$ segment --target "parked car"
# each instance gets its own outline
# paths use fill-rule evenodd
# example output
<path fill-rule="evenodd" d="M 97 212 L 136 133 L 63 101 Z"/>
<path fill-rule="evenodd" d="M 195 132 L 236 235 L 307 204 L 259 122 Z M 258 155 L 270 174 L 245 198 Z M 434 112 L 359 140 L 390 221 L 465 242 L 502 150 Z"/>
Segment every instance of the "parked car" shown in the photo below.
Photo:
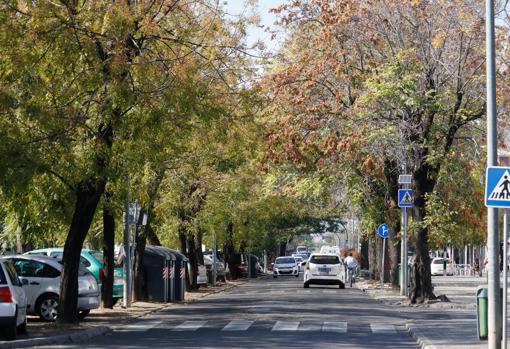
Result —
<path fill-rule="evenodd" d="M 0 334 L 7 340 L 15 340 L 18 333 L 25 333 L 26 331 L 27 315 L 27 299 L 26 294 L 22 286 L 22 283 L 18 276 L 14 267 L 10 261 L 4 259 L 0 259 Z"/>
<path fill-rule="evenodd" d="M 103 260 L 103 252 L 85 249 L 82 249 L 81 254 L 80 263 L 93 274 L 99 284 L 101 290 L 101 284 L 103 280 L 104 272 L 102 260 Z M 115 304 L 119 299 L 123 298 L 123 280 L 124 272 L 122 266 L 117 266 L 114 269 L 113 298 Z M 45 248 L 30 251 L 25 253 L 27 255 L 44 255 L 56 258 L 56 259 L 61 260 L 63 255 L 63 248 Z"/>
<path fill-rule="evenodd" d="M 197 285 L 201 286 L 203 285 L 207 285 L 208 281 L 207 276 L 207 270 L 205 266 L 199 264 L 198 266 Z M 190 263 L 187 263 L 188 272 L 189 274 L 190 268 Z"/>
<path fill-rule="evenodd" d="M 445 263 L 446 261 L 446 274 L 449 275 L 454 275 L 454 271 L 455 269 L 453 265 L 448 259 L 441 257 L 437 257 L 432 259 L 431 264 L 431 275 L 444 275 L 444 271 Z"/>
<path fill-rule="evenodd" d="M 23 284 L 23 288 L 27 296 L 27 313 L 37 315 L 42 319 L 46 321 L 55 321 L 57 317 L 58 311 L 62 265 L 56 258 L 39 255 L 17 255 L 4 257 L 12 262 Z M 81 320 L 88 315 L 91 309 L 99 308 L 100 302 L 100 291 L 95 277 L 84 267 L 80 265 L 78 279 L 78 316 Z"/>
<path fill-rule="evenodd" d="M 338 255 L 334 254 L 325 254 L 321 253 L 319 254 L 312 254 L 306 263 L 304 275 L 304 288 L 309 288 L 309 285 L 313 284 L 328 285 L 338 285 L 341 289 L 346 288 L 341 275 L 344 273 L 344 268 Z"/>
<path fill-rule="evenodd" d="M 278 257 L 275 261 L 273 269 L 273 277 L 276 278 L 279 276 L 285 276 L 283 275 L 299 277 L 299 270 L 294 257 Z"/>
<path fill-rule="evenodd" d="M 218 259 L 216 259 L 216 279 L 219 280 L 225 281 L 225 275 L 226 275 L 224 263 Z M 206 267 L 208 270 L 212 270 L 213 263 L 213 259 L 212 255 L 204 255 L 204 263 Z"/>

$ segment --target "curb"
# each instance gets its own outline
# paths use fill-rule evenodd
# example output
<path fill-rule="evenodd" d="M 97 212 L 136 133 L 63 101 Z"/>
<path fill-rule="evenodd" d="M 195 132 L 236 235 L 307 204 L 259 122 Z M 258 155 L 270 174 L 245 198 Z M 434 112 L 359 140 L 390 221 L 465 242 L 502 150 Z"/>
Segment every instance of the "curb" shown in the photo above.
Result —
<path fill-rule="evenodd" d="M 426 337 L 423 333 L 418 327 L 413 324 L 406 324 L 406 326 L 407 330 L 411 337 L 415 339 L 417 342 L 420 348 L 425 349 L 437 349 L 437 348 L 428 337 Z"/>
<path fill-rule="evenodd" d="M 0 349 L 23 348 L 37 346 L 41 346 L 57 344 L 77 343 L 99 336 L 103 336 L 112 331 L 109 327 L 97 327 L 94 328 L 83 330 L 69 334 L 55 336 L 42 338 L 34 338 L 0 343 Z"/>

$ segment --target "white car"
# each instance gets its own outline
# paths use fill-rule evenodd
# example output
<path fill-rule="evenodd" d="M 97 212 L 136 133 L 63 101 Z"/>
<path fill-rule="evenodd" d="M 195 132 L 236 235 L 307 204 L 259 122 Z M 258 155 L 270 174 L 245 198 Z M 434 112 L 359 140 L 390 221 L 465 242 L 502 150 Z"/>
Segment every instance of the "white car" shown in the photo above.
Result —
<path fill-rule="evenodd" d="M 21 282 L 14 267 L 8 260 L 0 259 L 0 335 L 2 335 L 8 340 L 15 340 L 18 333 L 25 333 L 27 319 L 26 315 L 27 309 L 27 298 Z"/>
<path fill-rule="evenodd" d="M 441 257 L 437 257 L 432 259 L 431 264 L 431 275 L 444 275 L 444 266 L 446 260 L 446 275 L 454 275 L 454 267 L 452 263 L 447 259 Z"/>
<path fill-rule="evenodd" d="M 301 263 L 304 261 L 302 257 L 300 256 L 293 256 L 293 257 L 296 261 L 296 265 L 298 266 L 298 270 L 301 274 L 302 270 L 301 267 Z"/>
<path fill-rule="evenodd" d="M 48 256 L 30 255 L 17 255 L 4 257 L 12 262 L 23 284 L 23 288 L 27 296 L 27 313 L 37 315 L 42 319 L 46 321 L 53 321 L 57 320 L 62 266 L 57 259 Z M 82 319 L 89 314 L 90 310 L 100 307 L 100 291 L 95 277 L 86 269 L 82 266 L 80 266 L 78 278 L 78 317 Z"/>
<path fill-rule="evenodd" d="M 305 266 L 304 279 L 304 288 L 309 288 L 310 284 L 331 285 L 338 285 L 341 289 L 345 288 L 345 269 L 338 255 L 321 253 L 317 254 L 313 253 L 310 257 Z"/>
<path fill-rule="evenodd" d="M 225 267 L 223 262 L 222 262 L 218 259 L 216 259 L 216 278 L 220 280 L 225 281 Z M 204 263 L 207 269 L 213 269 L 213 256 L 211 255 L 204 255 Z"/>
<path fill-rule="evenodd" d="M 299 277 L 299 270 L 296 261 L 294 257 L 278 257 L 275 261 L 273 269 L 273 277 L 276 278 L 279 276 L 292 276 Z"/>

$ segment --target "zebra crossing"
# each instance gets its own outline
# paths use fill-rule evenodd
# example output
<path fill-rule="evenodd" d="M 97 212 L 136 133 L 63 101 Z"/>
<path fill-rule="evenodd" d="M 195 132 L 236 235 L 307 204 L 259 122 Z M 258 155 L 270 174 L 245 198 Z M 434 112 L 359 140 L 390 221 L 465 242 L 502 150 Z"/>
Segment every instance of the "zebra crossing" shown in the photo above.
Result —
<path fill-rule="evenodd" d="M 349 326 L 348 322 L 340 321 L 285 321 L 281 320 L 273 321 L 260 321 L 236 319 L 238 320 L 232 320 L 227 323 L 225 321 L 203 320 L 184 321 L 176 325 L 170 326 L 163 324 L 162 321 L 141 321 L 118 330 L 123 332 L 130 331 L 147 331 L 158 326 L 162 328 L 176 332 L 195 332 L 204 329 L 214 329 L 223 332 L 238 332 L 249 331 L 259 324 L 263 328 L 275 333 L 280 332 L 326 332 L 344 334 L 348 333 L 350 328 L 362 328 L 369 329 L 372 334 L 397 334 L 397 325 L 382 323 L 360 324 L 352 324 Z"/>

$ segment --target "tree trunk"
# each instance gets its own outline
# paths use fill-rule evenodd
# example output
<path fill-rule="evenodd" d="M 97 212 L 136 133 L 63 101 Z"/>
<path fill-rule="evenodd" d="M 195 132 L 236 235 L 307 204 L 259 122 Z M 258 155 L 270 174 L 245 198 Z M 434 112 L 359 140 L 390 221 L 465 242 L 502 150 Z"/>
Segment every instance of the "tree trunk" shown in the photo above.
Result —
<path fill-rule="evenodd" d="M 400 224 L 398 224 L 393 231 L 390 232 L 390 236 L 387 241 L 388 245 L 389 277 L 389 281 L 395 286 L 399 286 L 399 271 L 400 255 L 400 251 L 401 247 L 400 240 L 396 238 L 396 232 L 400 230 Z"/>
<path fill-rule="evenodd" d="M 145 277 L 144 269 L 143 264 L 143 258 L 145 250 L 147 239 L 146 233 L 148 226 L 140 228 L 136 237 L 135 257 L 134 270 L 134 299 L 138 301 L 146 301 L 147 299 Z M 145 210 L 141 209 L 140 216 L 138 224 L 141 226 L 142 221 Z"/>
<path fill-rule="evenodd" d="M 154 230 L 150 224 L 148 224 L 146 228 L 146 233 L 147 239 L 150 245 L 157 246 L 161 246 L 161 243 L 157 235 Z"/>
<path fill-rule="evenodd" d="M 236 262 L 236 255 L 233 242 L 233 223 L 229 222 L 227 226 L 227 231 L 224 252 L 225 250 L 225 256 L 226 262 L 228 266 L 230 278 L 235 281 L 239 276 L 237 270 L 234 266 Z"/>
<path fill-rule="evenodd" d="M 189 287 L 188 291 L 194 291 L 198 289 L 197 279 L 198 275 L 198 267 L 197 252 L 194 235 L 189 233 L 188 232 L 187 241 L 188 253 L 187 258 L 188 256 L 189 270 Z"/>
<path fill-rule="evenodd" d="M 102 179 L 89 178 L 80 182 L 76 189 L 76 203 L 68 235 L 65 243 L 62 261 L 63 266 L 61 277 L 58 323 L 77 323 L 78 279 L 78 273 L 80 262 L 80 255 L 83 243 L 85 239 L 93 219 L 98 204 L 102 194 L 104 193 L 106 181 Z"/>
<path fill-rule="evenodd" d="M 368 255 L 369 273 L 370 279 L 376 280 L 376 262 L 377 264 L 376 255 L 376 245 L 375 240 L 376 240 L 374 232 L 371 232 L 368 238 Z"/>
<path fill-rule="evenodd" d="M 113 295 L 114 273 L 114 251 L 115 223 L 115 219 L 106 202 L 105 201 L 103 208 L 103 268 L 102 291 L 102 300 L 104 308 L 113 308 Z"/>
<path fill-rule="evenodd" d="M 431 264 L 428 245 L 428 231 L 426 227 L 419 230 L 414 242 L 415 253 L 414 262 L 412 266 L 412 279 L 410 294 L 410 301 L 413 303 L 420 303 L 428 299 L 435 299 L 432 286 L 431 277 Z M 425 195 L 432 192 L 436 183 L 437 177 L 437 170 L 431 168 L 429 164 L 423 161 L 420 167 L 415 171 L 414 176 L 415 185 L 416 189 L 415 194 L 415 200 L 413 210 L 414 220 L 422 223 L 426 215 L 425 206 L 426 208 Z"/>

